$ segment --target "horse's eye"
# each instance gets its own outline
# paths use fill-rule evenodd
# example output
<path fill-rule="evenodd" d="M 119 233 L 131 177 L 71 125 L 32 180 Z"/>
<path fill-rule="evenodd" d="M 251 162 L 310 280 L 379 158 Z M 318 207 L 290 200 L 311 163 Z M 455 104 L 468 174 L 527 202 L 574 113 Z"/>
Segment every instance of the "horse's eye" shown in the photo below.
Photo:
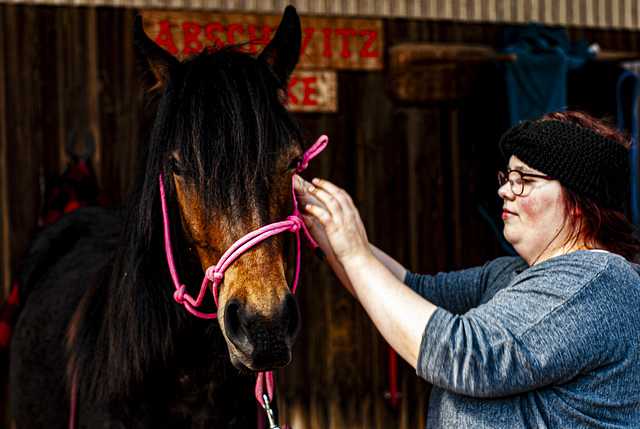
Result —
<path fill-rule="evenodd" d="M 289 172 L 293 172 L 297 169 L 298 165 L 302 164 L 303 160 L 302 156 L 299 156 L 291 162 L 287 170 Z"/>
<path fill-rule="evenodd" d="M 183 172 L 181 167 L 178 161 L 175 157 L 171 157 L 170 162 L 170 167 L 171 171 L 174 175 L 181 176 Z"/>

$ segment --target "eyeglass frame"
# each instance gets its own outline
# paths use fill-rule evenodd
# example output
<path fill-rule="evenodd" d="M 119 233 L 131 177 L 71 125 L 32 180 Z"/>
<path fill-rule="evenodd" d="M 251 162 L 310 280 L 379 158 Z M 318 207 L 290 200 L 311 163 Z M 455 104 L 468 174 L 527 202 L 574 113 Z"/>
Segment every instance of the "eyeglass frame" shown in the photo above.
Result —
<path fill-rule="evenodd" d="M 507 170 L 506 173 L 502 171 L 498 171 L 498 180 L 501 187 L 510 182 L 510 188 L 514 195 L 521 196 L 524 192 L 525 183 L 524 180 L 525 177 L 529 177 L 540 178 L 548 180 L 553 180 L 550 176 L 541 174 L 525 173 L 519 170 L 514 169 L 512 170 Z M 518 193 L 515 192 L 513 186 L 509 180 L 509 175 L 513 172 L 518 173 L 522 182 L 521 191 Z"/>

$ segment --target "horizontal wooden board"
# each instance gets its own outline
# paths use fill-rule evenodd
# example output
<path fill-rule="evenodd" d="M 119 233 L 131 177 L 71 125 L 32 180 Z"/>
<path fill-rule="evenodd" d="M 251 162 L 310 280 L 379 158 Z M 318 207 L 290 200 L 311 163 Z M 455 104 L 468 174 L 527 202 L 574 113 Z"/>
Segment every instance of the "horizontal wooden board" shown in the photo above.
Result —
<path fill-rule="evenodd" d="M 515 61 L 515 55 L 498 54 L 493 48 L 487 45 L 456 44 L 446 43 L 414 43 L 410 44 L 398 44 L 389 49 L 389 72 L 391 93 L 397 101 L 412 103 L 432 103 L 449 102 L 461 99 L 470 95 L 472 82 L 474 82 L 478 63 L 490 62 Z"/>
<path fill-rule="evenodd" d="M 636 0 L 434 0 L 341 0 L 296 0 L 295 5 L 301 15 L 312 15 L 386 19 L 397 18 L 427 20 L 442 20 L 456 22 L 474 22 L 510 24 L 526 24 L 530 22 L 537 22 L 541 24 L 613 29 L 640 29 L 640 3 Z M 152 9 L 167 9 L 189 11 L 241 12 L 246 13 L 273 14 L 281 13 L 287 5 L 293 3 L 289 0 L 82 0 L 0 0 L 0 3 L 21 3 L 35 5 L 78 6 Z"/>

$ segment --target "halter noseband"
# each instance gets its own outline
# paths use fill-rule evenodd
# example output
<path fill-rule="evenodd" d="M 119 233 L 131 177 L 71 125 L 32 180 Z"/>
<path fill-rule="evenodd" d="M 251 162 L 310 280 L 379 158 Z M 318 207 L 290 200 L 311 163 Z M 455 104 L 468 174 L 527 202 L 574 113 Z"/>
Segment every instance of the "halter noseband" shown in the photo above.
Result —
<path fill-rule="evenodd" d="M 173 297 L 179 304 L 183 304 L 190 313 L 201 318 L 212 319 L 217 317 L 217 313 L 202 313 L 195 309 L 202 303 L 209 281 L 212 281 L 212 291 L 216 305 L 218 307 L 218 286 L 222 282 L 226 269 L 242 254 L 257 244 L 270 237 L 286 231 L 290 231 L 296 234 L 297 257 L 294 281 L 291 290 L 295 293 L 299 277 L 301 256 L 300 235 L 300 228 L 304 231 L 306 237 L 314 249 L 314 253 L 318 254 L 322 251 L 312 238 L 305 225 L 300 214 L 294 188 L 295 173 L 292 177 L 292 192 L 294 207 L 293 214 L 289 216 L 285 220 L 266 225 L 246 235 L 238 240 L 225 252 L 216 265 L 212 265 L 206 269 L 204 278 L 196 300 L 186 292 L 186 286 L 179 281 L 172 252 L 167 206 L 162 173 L 159 173 L 159 184 L 162 209 L 165 245 L 166 256 L 173 283 L 176 289 Z M 302 155 L 302 161 L 297 164 L 296 172 L 300 172 L 307 168 L 308 162 L 323 150 L 329 141 L 327 135 L 323 135 Z"/>

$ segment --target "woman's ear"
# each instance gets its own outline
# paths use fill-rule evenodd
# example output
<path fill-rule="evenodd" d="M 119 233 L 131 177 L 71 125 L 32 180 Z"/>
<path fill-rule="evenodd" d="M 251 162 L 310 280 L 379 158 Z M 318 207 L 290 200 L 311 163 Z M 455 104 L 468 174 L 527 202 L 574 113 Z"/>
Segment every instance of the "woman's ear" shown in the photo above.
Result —
<path fill-rule="evenodd" d="M 572 210 L 572 212 L 571 214 L 576 217 L 580 217 L 583 214 L 581 209 L 579 206 L 575 206 Z"/>

